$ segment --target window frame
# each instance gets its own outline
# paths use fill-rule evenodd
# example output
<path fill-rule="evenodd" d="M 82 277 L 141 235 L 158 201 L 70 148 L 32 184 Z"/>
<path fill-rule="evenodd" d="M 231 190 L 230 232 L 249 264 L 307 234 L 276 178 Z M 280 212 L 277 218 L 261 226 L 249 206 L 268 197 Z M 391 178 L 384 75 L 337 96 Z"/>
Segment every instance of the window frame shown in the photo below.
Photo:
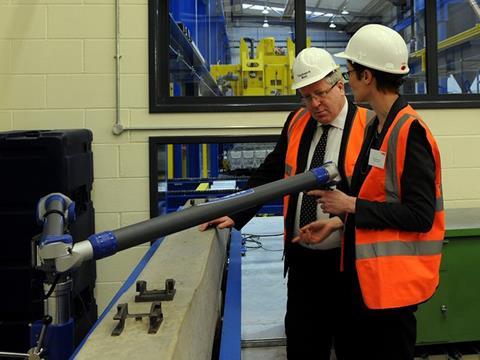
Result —
<path fill-rule="evenodd" d="M 253 134 L 251 135 L 242 135 L 238 136 L 234 135 L 214 135 L 202 136 L 198 135 L 182 136 L 171 135 L 161 136 L 149 136 L 149 192 L 150 214 L 150 219 L 158 216 L 158 209 L 157 205 L 158 201 L 158 145 L 179 144 L 205 144 L 228 143 L 277 143 L 279 135 L 277 134 Z"/>
<path fill-rule="evenodd" d="M 149 63 L 149 113 L 213 112 L 279 111 L 293 111 L 301 105 L 299 97 L 294 95 L 282 96 L 246 96 L 224 97 L 174 97 L 169 95 L 169 54 L 168 47 L 170 35 L 169 22 L 169 2 L 174 0 L 149 0 L 148 7 L 148 21 L 149 35 L 148 39 Z M 453 108 L 480 108 L 480 94 L 438 94 L 438 60 L 437 37 L 437 15 L 436 0 L 425 0 L 426 70 L 427 94 L 420 94 L 404 95 L 408 102 L 418 109 Z M 295 10 L 295 24 L 296 54 L 306 46 L 307 31 L 306 0 L 294 0 Z M 347 96 L 353 100 L 351 95 Z"/>

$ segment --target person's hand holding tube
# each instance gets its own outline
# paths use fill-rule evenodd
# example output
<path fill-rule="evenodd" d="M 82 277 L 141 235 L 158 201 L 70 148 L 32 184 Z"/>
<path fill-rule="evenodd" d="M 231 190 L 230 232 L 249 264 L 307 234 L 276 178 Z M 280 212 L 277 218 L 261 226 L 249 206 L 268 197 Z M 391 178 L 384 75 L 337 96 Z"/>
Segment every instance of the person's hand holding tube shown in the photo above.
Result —
<path fill-rule="evenodd" d="M 231 218 L 227 216 L 222 216 L 224 217 L 221 217 L 199 225 L 199 231 L 204 231 L 208 229 L 208 228 L 212 228 L 215 227 L 219 229 L 231 228 L 235 226 L 235 222 Z"/>
<path fill-rule="evenodd" d="M 313 190 L 308 192 L 307 195 L 316 197 L 316 200 L 320 205 L 323 212 L 335 215 L 339 215 L 345 213 L 355 213 L 356 198 L 351 196 L 347 195 L 341 191 L 336 189 L 334 190 Z"/>
<path fill-rule="evenodd" d="M 356 198 L 347 195 L 339 190 L 312 190 L 307 193 L 307 195 L 316 197 L 316 201 L 320 204 L 322 211 L 329 214 L 338 215 L 346 213 L 355 213 L 355 208 Z M 301 228 L 298 236 L 293 239 L 292 242 L 319 243 L 326 239 L 329 235 L 343 227 L 343 221 L 337 216 L 331 218 L 318 220 L 307 225 Z"/>

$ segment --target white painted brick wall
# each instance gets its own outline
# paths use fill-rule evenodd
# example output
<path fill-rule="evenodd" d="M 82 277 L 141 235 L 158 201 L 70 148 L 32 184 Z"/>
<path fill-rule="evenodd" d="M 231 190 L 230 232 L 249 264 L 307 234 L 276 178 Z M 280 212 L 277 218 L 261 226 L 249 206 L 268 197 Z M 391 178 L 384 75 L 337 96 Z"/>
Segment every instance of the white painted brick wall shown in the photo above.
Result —
<path fill-rule="evenodd" d="M 114 0 L 0 0 L 0 130 L 25 129 L 88 128 L 94 132 L 94 144 L 95 178 L 93 196 L 96 213 L 96 231 L 109 230 L 147 219 L 149 215 L 148 148 L 148 136 L 168 135 L 265 134 L 279 132 L 288 113 L 283 112 L 187 114 L 148 114 L 148 95 L 147 0 L 122 0 L 120 12 L 121 82 L 121 122 L 126 126 L 166 127 L 170 124 L 186 127 L 207 124 L 211 126 L 243 125 L 253 127 L 242 130 L 213 130 L 208 132 L 197 130 L 173 130 L 126 132 L 119 136 L 113 135 L 112 129 L 115 119 L 114 4 Z M 480 125 L 478 109 L 420 110 L 438 140 L 442 153 L 445 197 L 447 207 L 480 206 Z M 127 275 L 145 252 L 146 246 L 141 246 L 98 263 L 97 299 L 100 311 L 104 308 Z M 255 130 L 257 125 L 269 125 L 275 129 Z"/>

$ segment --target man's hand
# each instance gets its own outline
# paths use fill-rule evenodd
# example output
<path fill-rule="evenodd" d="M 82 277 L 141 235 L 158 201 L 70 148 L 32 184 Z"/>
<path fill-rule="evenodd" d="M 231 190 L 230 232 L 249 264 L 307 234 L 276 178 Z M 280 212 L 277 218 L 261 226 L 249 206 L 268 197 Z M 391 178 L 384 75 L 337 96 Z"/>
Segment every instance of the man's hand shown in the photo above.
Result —
<path fill-rule="evenodd" d="M 221 217 L 199 225 L 199 231 L 204 231 L 209 228 L 212 227 L 216 227 L 219 229 L 232 228 L 235 224 L 235 223 L 231 218 L 227 216 L 222 216 L 224 217 Z"/>
<path fill-rule="evenodd" d="M 306 195 L 315 196 L 317 203 L 321 204 L 321 208 L 324 213 L 330 213 L 328 214 L 338 215 L 344 213 L 355 213 L 356 198 L 347 195 L 339 190 L 311 190 Z"/>
<path fill-rule="evenodd" d="M 292 240 L 293 243 L 302 242 L 310 244 L 319 243 L 326 239 L 330 235 L 334 232 L 342 228 L 343 224 L 342 220 L 338 217 L 333 217 L 333 218 L 317 220 L 305 226 L 300 229 L 299 235 Z"/>

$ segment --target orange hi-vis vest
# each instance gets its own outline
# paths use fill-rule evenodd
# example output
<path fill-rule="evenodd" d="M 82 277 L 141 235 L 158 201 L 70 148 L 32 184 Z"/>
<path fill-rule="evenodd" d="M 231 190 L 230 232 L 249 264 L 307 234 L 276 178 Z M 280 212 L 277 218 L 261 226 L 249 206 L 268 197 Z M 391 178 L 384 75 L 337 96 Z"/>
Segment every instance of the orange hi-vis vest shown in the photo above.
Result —
<path fill-rule="evenodd" d="M 352 123 L 347 144 L 344 166 L 345 171 L 349 184 L 358 155 L 362 146 L 367 119 L 372 120 L 374 113 L 366 108 L 357 107 Z M 285 159 L 285 178 L 296 175 L 298 170 L 297 165 L 298 153 L 301 140 L 307 124 L 311 116 L 310 112 L 304 108 L 300 108 L 291 119 L 288 130 L 288 142 L 287 151 Z M 290 195 L 284 197 L 283 211 L 284 219 L 286 219 L 290 199 Z M 286 234 L 284 230 L 284 239 L 287 243 Z M 300 169 L 300 171 L 305 171 L 308 169 Z"/>
<path fill-rule="evenodd" d="M 404 165 L 408 136 L 411 124 L 416 120 L 425 128 L 427 139 L 430 144 L 436 167 L 435 173 L 436 205 L 434 220 L 431 230 L 427 232 L 412 232 L 395 229 L 374 230 L 355 228 L 356 269 L 364 301 L 369 309 L 383 309 L 403 307 L 420 303 L 430 298 L 434 293 L 439 283 L 439 271 L 445 226 L 441 181 L 441 166 L 439 149 L 430 131 L 410 105 L 408 105 L 397 114 L 386 134 L 379 150 L 386 154 L 384 169 L 372 166 L 360 190 L 357 198 L 378 202 L 400 203 L 402 194 L 401 181 Z M 347 153 L 347 157 L 356 155 Z"/>

